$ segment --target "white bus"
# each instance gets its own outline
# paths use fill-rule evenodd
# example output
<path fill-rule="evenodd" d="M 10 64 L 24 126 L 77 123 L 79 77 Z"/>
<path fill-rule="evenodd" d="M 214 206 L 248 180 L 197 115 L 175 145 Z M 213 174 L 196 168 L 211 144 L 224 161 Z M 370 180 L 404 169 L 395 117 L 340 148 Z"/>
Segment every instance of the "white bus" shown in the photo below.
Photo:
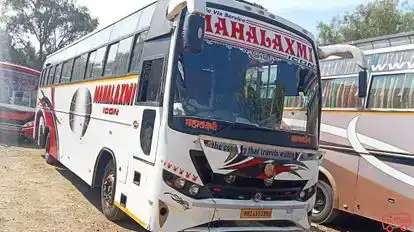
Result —
<path fill-rule="evenodd" d="M 318 141 L 321 93 L 320 88 L 319 59 L 339 52 L 353 55 L 364 69 L 363 57 L 359 50 L 348 46 L 317 49 L 313 38 L 306 30 L 270 13 L 260 6 L 243 1 L 227 0 L 159 0 L 111 25 L 87 36 L 48 56 L 43 68 L 38 97 L 34 135 L 40 146 L 46 148 L 47 163 L 60 162 L 91 186 L 101 188 L 102 210 L 107 218 L 116 222 L 127 214 L 148 231 L 293 231 L 310 229 L 308 215 L 312 212 L 321 154 L 318 150 Z M 285 98 L 300 98 L 307 102 L 300 113 L 284 113 Z M 301 122 L 292 124 L 292 117 Z"/>
<path fill-rule="evenodd" d="M 337 211 L 344 211 L 383 222 L 384 230 L 390 231 L 397 227 L 414 231 L 414 139 L 412 135 L 414 130 L 414 32 L 411 32 L 356 41 L 351 44 L 360 48 L 365 53 L 367 62 L 370 68 L 369 77 L 368 94 L 362 101 L 358 97 L 358 68 L 351 59 L 334 59 L 321 61 L 323 103 L 320 146 L 325 153 L 324 160 L 322 164 L 316 204 L 313 217 L 316 222 L 330 222 L 338 215 Z"/>

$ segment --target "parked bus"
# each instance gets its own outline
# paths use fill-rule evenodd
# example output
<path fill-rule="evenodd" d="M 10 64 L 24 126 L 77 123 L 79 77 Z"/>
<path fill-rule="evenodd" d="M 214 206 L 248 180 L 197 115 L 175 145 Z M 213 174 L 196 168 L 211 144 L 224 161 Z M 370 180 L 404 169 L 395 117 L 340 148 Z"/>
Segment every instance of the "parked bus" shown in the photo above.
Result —
<path fill-rule="evenodd" d="M 11 136 L 13 137 L 32 138 L 31 132 L 33 131 L 33 125 L 38 83 L 40 72 L 29 68 L 4 62 L 0 62 L 0 141 Z"/>
<path fill-rule="evenodd" d="M 370 70 L 368 92 L 367 96 L 361 101 L 358 97 L 358 68 L 351 59 L 333 59 L 321 61 L 323 106 L 320 148 L 326 152 L 319 176 L 319 185 L 315 209 L 313 217 L 316 222 L 329 222 L 333 220 L 339 210 L 344 211 L 380 221 L 389 216 L 405 214 L 410 222 L 408 229 L 414 230 L 414 139 L 412 135 L 414 128 L 414 32 L 363 40 L 350 43 L 364 50 Z"/>
<path fill-rule="evenodd" d="M 320 89 L 319 59 L 343 52 L 354 57 L 364 69 L 363 55 L 356 47 L 340 46 L 317 49 L 312 35 L 298 26 L 272 14 L 260 6 L 243 1 L 225 0 L 159 0 L 111 25 L 81 39 L 49 56 L 44 64 L 38 97 L 40 106 L 36 112 L 35 137 L 40 145 L 46 149 L 47 163 L 60 162 L 92 187 L 100 187 L 103 214 L 114 222 L 127 214 L 148 231 L 281 231 L 309 230 L 308 214 L 312 212 L 320 163 L 323 155 L 318 150 L 321 94 Z M 304 113 L 292 115 L 303 121 L 301 125 L 290 125 L 284 110 L 284 98 L 298 98 L 305 99 Z"/>

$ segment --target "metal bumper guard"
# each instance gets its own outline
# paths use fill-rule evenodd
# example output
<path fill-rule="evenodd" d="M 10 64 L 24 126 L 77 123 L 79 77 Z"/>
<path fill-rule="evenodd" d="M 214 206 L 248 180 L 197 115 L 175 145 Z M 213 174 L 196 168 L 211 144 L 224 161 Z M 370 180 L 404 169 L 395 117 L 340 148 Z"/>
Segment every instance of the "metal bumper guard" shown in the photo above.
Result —
<path fill-rule="evenodd" d="M 262 203 L 250 201 L 252 202 L 241 203 L 241 201 L 237 201 L 221 199 L 214 199 L 215 204 L 212 204 L 210 200 L 195 202 L 193 203 L 193 207 L 204 208 L 215 208 L 214 218 L 212 221 L 228 220 L 229 221 L 240 221 L 241 223 L 245 220 L 240 219 L 240 209 L 272 209 L 272 217 L 265 220 L 274 220 L 287 221 L 291 222 L 292 226 L 283 227 L 281 226 L 251 226 L 245 227 L 241 226 L 233 227 L 210 228 L 205 226 L 195 227 L 184 230 L 186 232 L 201 232 L 205 231 L 207 232 L 242 231 L 285 231 L 289 232 L 298 231 L 310 231 L 310 226 L 307 215 L 308 213 L 308 202 L 289 201 L 271 202 L 273 203 L 265 202 Z"/>

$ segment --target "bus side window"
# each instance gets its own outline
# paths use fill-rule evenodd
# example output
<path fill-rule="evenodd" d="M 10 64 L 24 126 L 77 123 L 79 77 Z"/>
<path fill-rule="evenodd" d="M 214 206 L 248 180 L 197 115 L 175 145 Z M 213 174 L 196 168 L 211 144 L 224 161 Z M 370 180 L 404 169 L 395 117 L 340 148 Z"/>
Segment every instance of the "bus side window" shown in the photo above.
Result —
<path fill-rule="evenodd" d="M 94 63 L 96 55 L 96 51 L 93 51 L 89 53 L 88 57 L 88 61 L 87 61 L 85 77 L 86 80 L 91 79 L 92 75 L 92 70 Z"/>
<path fill-rule="evenodd" d="M 113 75 L 115 66 L 116 59 L 116 55 L 118 50 L 119 44 L 117 41 L 116 43 L 109 45 L 109 49 L 105 65 L 104 75 L 105 77 Z"/>
<path fill-rule="evenodd" d="M 56 67 L 56 71 L 54 76 L 54 80 L 53 84 L 58 84 L 60 80 L 62 68 L 62 64 L 60 64 Z"/>
<path fill-rule="evenodd" d="M 144 42 L 144 38 L 146 34 L 146 32 L 143 32 L 143 33 L 136 35 L 133 48 L 131 61 L 130 68 L 129 72 L 137 72 L 139 71 L 139 67 L 142 57 Z"/>
<path fill-rule="evenodd" d="M 56 69 L 56 66 L 52 66 L 54 67 L 51 67 L 51 71 L 50 71 L 48 79 L 48 83 L 46 84 L 51 85 L 53 84 L 53 80 Z"/>
<path fill-rule="evenodd" d="M 129 37 L 119 42 L 119 45 L 115 60 L 115 62 L 113 71 L 113 75 L 123 75 L 127 73 L 128 67 L 128 63 L 131 51 L 131 46 L 133 38 L 134 37 Z"/>
<path fill-rule="evenodd" d="M 143 65 L 141 77 L 139 83 L 138 95 L 137 102 L 161 102 L 162 98 L 160 91 L 163 73 L 164 58 L 160 58 L 152 60 L 147 60 L 143 62 Z"/>
<path fill-rule="evenodd" d="M 368 100 L 368 108 L 379 109 L 412 109 L 414 106 L 413 101 L 414 75 L 412 74 L 396 74 L 392 75 L 388 75 L 376 76 L 373 77 Z"/>
<path fill-rule="evenodd" d="M 39 85 L 40 87 L 43 86 L 45 74 L 46 74 L 46 69 L 43 69 L 41 75 L 39 82 Z"/>
<path fill-rule="evenodd" d="M 322 105 L 323 108 L 336 108 L 351 109 L 358 108 L 362 106 L 362 104 L 358 96 L 358 92 L 357 77 L 346 77 L 348 78 L 327 79 L 323 80 L 322 83 L 323 102 Z"/>
<path fill-rule="evenodd" d="M 92 68 L 91 78 L 93 79 L 97 79 L 101 77 L 102 77 L 103 71 L 103 63 L 105 58 L 106 46 L 97 50 L 96 54 Z"/>
<path fill-rule="evenodd" d="M 71 82 L 75 82 L 80 81 L 84 79 L 85 70 L 87 59 L 88 54 L 84 54 L 84 55 L 77 57 L 74 62 L 74 65 L 72 73 L 72 78 Z"/>
<path fill-rule="evenodd" d="M 48 80 L 51 68 L 49 66 L 48 68 L 45 75 L 43 83 L 43 86 L 47 86 L 48 84 Z"/>
<path fill-rule="evenodd" d="M 66 61 L 63 65 L 60 83 L 69 83 L 70 81 L 72 68 L 73 64 L 73 60 L 68 60 L 70 61 Z"/>

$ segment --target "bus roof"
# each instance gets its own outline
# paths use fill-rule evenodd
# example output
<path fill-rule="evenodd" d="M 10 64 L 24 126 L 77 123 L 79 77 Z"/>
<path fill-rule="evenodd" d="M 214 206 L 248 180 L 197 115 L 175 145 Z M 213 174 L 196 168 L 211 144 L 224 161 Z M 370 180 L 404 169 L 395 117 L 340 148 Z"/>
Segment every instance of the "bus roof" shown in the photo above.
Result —
<path fill-rule="evenodd" d="M 11 70 L 18 71 L 28 74 L 38 76 L 40 75 L 40 72 L 34 69 L 33 69 L 26 67 L 18 65 L 5 62 L 0 62 L 0 68 L 7 69 Z"/>
<path fill-rule="evenodd" d="M 362 50 L 373 50 L 377 49 L 394 47 L 399 46 L 414 44 L 414 31 L 410 31 L 412 32 L 406 32 L 375 37 L 353 41 L 350 41 L 344 44 L 347 44 L 355 46 L 361 49 Z"/>
<path fill-rule="evenodd" d="M 141 16 L 138 16 L 141 12 L 158 2 L 162 1 L 164 4 L 169 2 L 169 0 L 156 0 L 149 4 L 118 20 L 111 24 L 88 34 L 63 48 L 47 56 L 46 62 L 54 64 L 56 59 L 59 62 L 68 58 L 72 58 L 82 54 L 85 52 L 96 49 L 117 39 L 132 34 L 132 31 L 122 31 L 123 34 L 115 33 L 117 38 L 116 39 L 111 31 L 116 30 L 119 32 L 117 26 L 122 27 L 124 22 L 131 22 L 135 23 L 138 18 L 138 24 Z M 250 11 L 256 14 L 260 14 L 282 23 L 299 32 L 304 34 L 314 41 L 315 37 L 310 32 L 294 23 L 283 18 L 270 13 L 262 7 L 254 3 L 251 3 L 245 0 L 207 0 L 207 2 L 223 5 L 231 6 L 239 10 Z M 58 58 L 63 51 L 65 51 L 64 59 Z M 101 35 L 106 35 L 104 40 L 101 39 Z M 91 37 L 99 38 L 97 41 Z M 142 30 L 138 28 L 134 30 L 136 31 Z M 150 10 L 154 13 L 155 8 Z M 90 42 L 94 45 L 89 46 Z M 79 46 L 73 47 L 78 44 Z M 102 34 L 98 36 L 98 33 Z"/>

